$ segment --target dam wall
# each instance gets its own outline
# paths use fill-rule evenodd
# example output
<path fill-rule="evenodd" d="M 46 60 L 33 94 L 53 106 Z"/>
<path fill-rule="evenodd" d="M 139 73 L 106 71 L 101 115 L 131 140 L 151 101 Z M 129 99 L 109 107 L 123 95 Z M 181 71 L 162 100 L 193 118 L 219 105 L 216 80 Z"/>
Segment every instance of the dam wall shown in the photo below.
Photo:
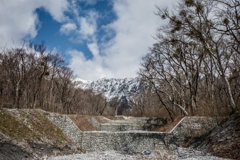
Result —
<path fill-rule="evenodd" d="M 62 130 L 64 134 L 70 138 L 82 151 L 89 152 L 97 152 L 109 150 L 113 150 L 118 151 L 131 153 L 132 152 L 137 152 L 148 151 L 156 149 L 165 148 L 174 149 L 179 146 L 184 146 L 191 138 L 198 137 L 202 135 L 207 133 L 215 127 L 223 118 L 209 117 L 185 117 L 169 132 L 160 132 L 146 131 L 140 130 L 142 125 L 136 124 L 134 125 L 126 122 L 113 124 L 115 122 L 110 123 L 100 124 L 93 118 L 88 118 L 89 121 L 100 130 L 102 126 L 104 131 L 86 131 L 82 132 L 71 120 L 67 115 L 47 115 L 48 118 L 57 126 Z M 119 127 L 126 127 L 130 127 L 130 130 L 122 129 L 124 131 L 119 131 Z M 114 121 L 119 122 L 121 121 Z"/>

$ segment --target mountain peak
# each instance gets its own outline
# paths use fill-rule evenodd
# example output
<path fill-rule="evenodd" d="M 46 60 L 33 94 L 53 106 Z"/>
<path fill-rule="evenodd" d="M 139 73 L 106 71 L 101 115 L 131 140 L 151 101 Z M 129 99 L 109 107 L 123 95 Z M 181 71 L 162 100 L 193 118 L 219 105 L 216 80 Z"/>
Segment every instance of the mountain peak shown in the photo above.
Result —
<path fill-rule="evenodd" d="M 112 100 L 110 99 L 117 97 L 120 99 L 125 96 L 128 100 L 134 93 L 140 92 L 140 83 L 138 79 L 139 78 L 123 78 L 125 79 L 117 78 L 103 78 L 95 81 L 84 81 L 83 79 L 83 84 L 80 85 L 80 87 L 84 89 L 88 89 L 93 90 L 93 91 L 102 93 L 108 100 Z M 81 82 L 81 79 L 79 79 L 80 80 Z"/>

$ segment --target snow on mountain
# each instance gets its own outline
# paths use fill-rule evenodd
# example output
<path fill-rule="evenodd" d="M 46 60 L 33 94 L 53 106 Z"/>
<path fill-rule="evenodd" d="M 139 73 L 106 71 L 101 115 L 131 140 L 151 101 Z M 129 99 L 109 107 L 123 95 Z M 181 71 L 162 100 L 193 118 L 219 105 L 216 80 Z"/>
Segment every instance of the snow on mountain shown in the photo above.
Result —
<path fill-rule="evenodd" d="M 82 79 L 80 78 L 76 78 L 75 81 L 79 81 L 83 83 L 88 83 L 92 81 Z"/>
<path fill-rule="evenodd" d="M 126 97 L 126 99 L 129 99 L 132 94 L 135 93 L 140 92 L 141 89 L 140 84 L 140 80 L 139 82 L 138 78 L 126 78 L 122 79 L 112 78 L 104 78 L 94 81 L 87 81 L 79 79 L 77 80 L 84 82 L 78 86 L 84 89 L 89 89 L 94 91 L 97 92 L 103 93 L 108 100 L 110 100 L 115 97 L 117 97 L 120 99 L 124 97 Z"/>

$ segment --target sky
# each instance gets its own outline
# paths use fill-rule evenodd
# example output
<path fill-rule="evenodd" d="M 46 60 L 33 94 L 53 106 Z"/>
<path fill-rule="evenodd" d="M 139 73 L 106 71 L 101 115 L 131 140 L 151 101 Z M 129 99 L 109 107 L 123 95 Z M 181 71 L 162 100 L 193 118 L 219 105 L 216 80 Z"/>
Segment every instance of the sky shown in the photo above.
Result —
<path fill-rule="evenodd" d="M 65 60 L 70 62 L 70 66 L 77 77 L 86 80 L 96 80 L 102 78 L 131 78 L 136 77 L 139 69 L 142 58 L 149 52 L 149 48 L 157 41 L 154 38 L 158 27 L 165 23 L 162 19 L 153 13 L 157 11 L 156 6 L 172 8 L 179 0 L 88 0 L 0 0 L 0 49 L 22 46 L 24 41 L 38 44 L 44 41 L 48 50 L 55 53 L 59 52 L 63 56 Z"/>

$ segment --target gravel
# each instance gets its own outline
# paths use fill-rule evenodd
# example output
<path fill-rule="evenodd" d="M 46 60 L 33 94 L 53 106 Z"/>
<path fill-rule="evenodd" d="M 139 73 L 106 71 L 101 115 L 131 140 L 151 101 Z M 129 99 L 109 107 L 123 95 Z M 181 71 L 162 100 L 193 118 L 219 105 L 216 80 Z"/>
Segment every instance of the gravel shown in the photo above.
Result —
<path fill-rule="evenodd" d="M 135 160 L 139 159 L 154 160 L 154 159 L 161 160 L 208 160 L 230 160 L 213 156 L 211 154 L 207 154 L 201 151 L 193 150 L 195 149 L 183 148 L 180 147 L 173 151 L 165 150 L 145 151 L 141 153 L 132 153 L 128 154 L 122 153 L 115 151 L 94 152 L 93 152 L 81 154 L 77 154 L 61 156 L 43 157 L 42 156 L 42 160 Z"/>

